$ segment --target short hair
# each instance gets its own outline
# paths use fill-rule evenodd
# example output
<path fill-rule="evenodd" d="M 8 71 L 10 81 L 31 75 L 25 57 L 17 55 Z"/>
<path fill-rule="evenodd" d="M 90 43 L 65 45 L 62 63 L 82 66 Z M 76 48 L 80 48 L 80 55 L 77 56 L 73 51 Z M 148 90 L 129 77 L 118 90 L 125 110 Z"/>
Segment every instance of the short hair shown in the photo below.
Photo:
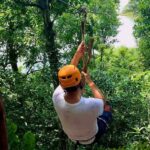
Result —
<path fill-rule="evenodd" d="M 76 86 L 70 87 L 63 89 L 67 92 L 72 92 L 77 91 L 78 88 L 83 89 L 83 84 L 82 86 L 81 82 Z"/>

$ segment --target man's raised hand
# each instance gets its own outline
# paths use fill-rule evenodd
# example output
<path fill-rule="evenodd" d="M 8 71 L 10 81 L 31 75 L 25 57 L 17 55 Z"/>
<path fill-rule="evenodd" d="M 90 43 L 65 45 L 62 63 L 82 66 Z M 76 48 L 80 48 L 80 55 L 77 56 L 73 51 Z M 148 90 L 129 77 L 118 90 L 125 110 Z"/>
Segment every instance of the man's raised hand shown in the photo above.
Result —
<path fill-rule="evenodd" d="M 78 47 L 77 52 L 78 56 L 82 57 L 84 54 L 85 50 L 86 50 L 84 41 L 82 41 Z"/>

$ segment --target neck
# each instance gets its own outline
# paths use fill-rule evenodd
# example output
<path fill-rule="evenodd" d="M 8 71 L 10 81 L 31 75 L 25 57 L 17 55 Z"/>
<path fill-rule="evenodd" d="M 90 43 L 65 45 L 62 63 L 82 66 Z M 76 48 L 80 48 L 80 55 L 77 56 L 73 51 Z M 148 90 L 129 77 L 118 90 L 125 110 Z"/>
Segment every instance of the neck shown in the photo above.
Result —
<path fill-rule="evenodd" d="M 65 96 L 64 97 L 66 102 L 71 103 L 69 104 L 74 104 L 79 102 L 81 97 L 81 92 L 79 88 L 77 91 L 70 92 L 66 92 Z"/>

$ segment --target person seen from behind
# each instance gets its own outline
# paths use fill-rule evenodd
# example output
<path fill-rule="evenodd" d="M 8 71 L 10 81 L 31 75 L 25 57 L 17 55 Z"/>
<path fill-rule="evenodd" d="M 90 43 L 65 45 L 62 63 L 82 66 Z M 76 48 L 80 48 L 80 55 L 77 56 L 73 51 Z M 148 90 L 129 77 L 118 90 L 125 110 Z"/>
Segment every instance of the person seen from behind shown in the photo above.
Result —
<path fill-rule="evenodd" d="M 59 71 L 58 74 L 58 79 L 60 84 L 55 90 L 53 94 L 53 103 L 56 111 L 61 123 L 63 130 L 68 137 L 70 139 L 74 142 L 76 143 L 83 144 L 90 144 L 97 141 L 107 130 L 108 129 L 108 125 L 110 122 L 112 118 L 111 107 L 107 104 L 106 103 L 105 98 L 103 94 L 93 81 L 88 73 L 82 72 L 81 73 L 77 67 L 80 60 L 84 55 L 85 51 L 85 45 L 82 41 L 78 47 L 78 48 L 71 61 L 71 64 L 63 66 Z M 88 98 L 83 96 L 85 82 L 90 88 L 92 92 L 93 96 L 93 97 Z"/>

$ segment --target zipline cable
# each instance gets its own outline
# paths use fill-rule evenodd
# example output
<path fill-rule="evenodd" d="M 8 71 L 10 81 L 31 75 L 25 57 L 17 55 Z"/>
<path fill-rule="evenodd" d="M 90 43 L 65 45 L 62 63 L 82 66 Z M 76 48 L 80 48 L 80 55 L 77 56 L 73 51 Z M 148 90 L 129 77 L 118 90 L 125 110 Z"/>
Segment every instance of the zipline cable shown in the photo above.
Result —
<path fill-rule="evenodd" d="M 81 10 L 82 15 L 81 26 L 82 42 L 83 40 L 85 43 L 85 30 L 86 24 L 87 12 L 85 7 L 82 7 Z"/>

